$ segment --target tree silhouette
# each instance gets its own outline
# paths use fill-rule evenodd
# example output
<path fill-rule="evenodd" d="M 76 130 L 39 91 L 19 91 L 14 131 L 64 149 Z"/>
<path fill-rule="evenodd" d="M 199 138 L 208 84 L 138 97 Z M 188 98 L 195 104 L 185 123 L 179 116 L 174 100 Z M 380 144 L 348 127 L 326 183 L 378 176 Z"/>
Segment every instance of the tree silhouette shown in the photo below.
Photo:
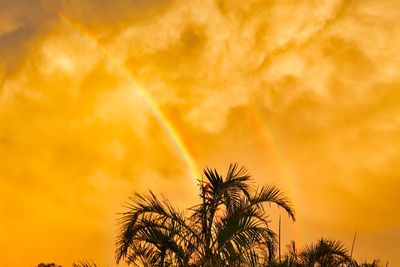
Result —
<path fill-rule="evenodd" d="M 80 262 L 74 263 L 73 262 L 72 267 L 97 267 L 97 266 L 93 261 L 91 258 L 89 262 L 89 260 L 78 261 Z"/>
<path fill-rule="evenodd" d="M 316 264 L 319 266 L 327 266 L 336 267 L 348 265 L 352 262 L 350 257 L 348 251 L 340 241 L 321 238 L 316 244 L 312 244 L 307 246 L 299 252 L 298 259 L 302 266 L 315 266 Z"/>
<path fill-rule="evenodd" d="M 277 244 L 276 235 L 268 226 L 269 220 L 266 210 L 267 204 L 274 204 L 283 209 L 294 222 L 295 214 L 290 202 L 278 188 L 272 185 L 256 188 L 251 183 L 251 178 L 246 169 L 235 164 L 231 164 L 224 179 L 215 169 L 206 168 L 204 172 L 205 180 L 199 181 L 200 204 L 181 212 L 173 207 L 167 199 L 155 196 L 151 191 L 147 194 L 136 193 L 127 204 L 128 211 L 122 214 L 119 221 L 120 225 L 120 233 L 117 238 L 116 261 L 124 260 L 129 264 L 140 266 L 263 266 L 274 259 Z"/>

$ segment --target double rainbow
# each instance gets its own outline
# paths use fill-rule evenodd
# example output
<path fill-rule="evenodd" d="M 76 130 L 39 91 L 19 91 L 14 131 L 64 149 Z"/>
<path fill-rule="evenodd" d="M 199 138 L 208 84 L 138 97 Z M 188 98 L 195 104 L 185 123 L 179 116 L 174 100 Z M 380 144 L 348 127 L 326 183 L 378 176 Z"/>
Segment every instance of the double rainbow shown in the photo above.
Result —
<path fill-rule="evenodd" d="M 193 182 L 197 182 L 196 178 L 200 178 L 200 172 L 194 159 L 178 132 L 165 114 L 163 113 L 158 104 L 152 96 L 138 84 L 128 68 L 111 54 L 106 48 L 99 43 L 95 35 L 91 33 L 82 25 L 63 14 L 59 14 L 60 19 L 69 27 L 84 37 L 88 41 L 95 45 L 104 57 L 115 69 L 119 71 L 122 76 L 127 78 L 133 89 L 143 100 L 152 114 L 157 120 L 159 124 L 165 132 L 170 140 L 174 145 L 180 157 L 185 164 Z M 297 179 L 286 162 L 284 155 L 270 127 L 263 117 L 261 111 L 257 109 L 258 105 L 252 102 L 251 108 L 259 130 L 267 144 L 264 145 L 272 148 L 272 153 L 274 156 L 274 160 L 278 167 L 280 174 L 289 190 L 290 194 L 295 196 L 296 201 L 300 200 L 296 184 Z M 296 229 L 296 234 L 302 242 L 304 239 L 302 232 Z"/>

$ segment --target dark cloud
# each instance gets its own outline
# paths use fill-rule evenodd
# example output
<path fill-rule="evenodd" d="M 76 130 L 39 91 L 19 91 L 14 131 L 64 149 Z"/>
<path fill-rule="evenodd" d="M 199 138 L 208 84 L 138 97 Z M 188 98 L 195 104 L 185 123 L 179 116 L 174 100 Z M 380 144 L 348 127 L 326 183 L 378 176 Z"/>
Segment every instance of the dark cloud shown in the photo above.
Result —
<path fill-rule="evenodd" d="M 3 79 L 17 69 L 25 60 L 31 60 L 29 54 L 34 53 L 38 46 L 40 45 L 39 40 L 45 36 L 51 29 L 52 24 L 57 20 L 57 15 L 53 12 L 43 5 L 43 1 L 34 0 L 34 1 L 17 0 L 15 1 L 2 1 L 0 4 L 0 14 L 3 23 L 10 25 L 11 29 L 3 34 L 0 34 L 0 62 L 3 66 Z"/>

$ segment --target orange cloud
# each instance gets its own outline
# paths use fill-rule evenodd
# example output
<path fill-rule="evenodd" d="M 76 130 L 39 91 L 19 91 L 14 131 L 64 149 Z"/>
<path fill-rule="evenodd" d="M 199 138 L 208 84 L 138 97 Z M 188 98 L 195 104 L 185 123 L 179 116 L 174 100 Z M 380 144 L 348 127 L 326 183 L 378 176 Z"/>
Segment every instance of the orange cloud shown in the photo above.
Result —
<path fill-rule="evenodd" d="M 296 206 L 300 218 L 294 226 L 289 225 L 287 238 L 308 242 L 327 234 L 350 243 L 354 231 L 359 229 L 360 243 L 356 255 L 359 259 L 381 257 L 395 264 L 398 259 L 392 248 L 398 241 L 400 216 L 393 213 L 398 197 L 399 131 L 400 127 L 399 88 L 400 43 L 398 4 L 371 0 L 360 3 L 341 1 L 269 3 L 262 1 L 131 1 L 92 0 L 38 1 L 19 0 L 0 2 L 0 186 L 1 200 L 0 247 L 5 254 L 3 264 L 9 266 L 33 265 L 43 261 L 53 261 L 66 265 L 91 256 L 99 265 L 112 265 L 117 214 L 131 192 L 150 189 L 163 193 L 182 208 L 195 202 L 196 189 L 179 147 L 133 84 L 132 80 L 157 104 L 199 168 L 206 166 L 224 168 L 233 160 L 246 165 L 260 183 L 275 183 L 288 192 Z M 68 25 L 63 16 L 80 27 Z M 22 259 L 20 251 L 27 251 Z"/>

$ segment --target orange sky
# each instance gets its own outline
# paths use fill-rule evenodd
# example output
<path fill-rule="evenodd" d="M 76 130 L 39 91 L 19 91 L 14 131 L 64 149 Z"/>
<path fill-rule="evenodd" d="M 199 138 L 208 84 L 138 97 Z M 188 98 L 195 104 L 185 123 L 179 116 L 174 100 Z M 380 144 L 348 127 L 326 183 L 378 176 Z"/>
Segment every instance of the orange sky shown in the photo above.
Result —
<path fill-rule="evenodd" d="M 248 167 L 258 183 L 275 183 L 293 200 L 299 220 L 293 225 L 284 219 L 284 242 L 295 239 L 302 245 L 323 236 L 341 239 L 349 248 L 355 230 L 359 231 L 353 255 L 359 260 L 379 258 L 393 266 L 399 266 L 400 215 L 397 211 L 400 198 L 400 52 L 400 3 L 396 1 L 319 1 L 127 0 L 116 1 L 108 0 L 1 0 L 0 5 L 0 244 L 2 266 L 33 266 L 41 262 L 55 262 L 69 267 L 73 261 L 91 258 L 100 266 L 114 266 L 114 243 L 117 213 L 124 210 L 122 206 L 132 192 L 150 189 L 166 196 L 181 208 L 193 205 L 197 195 L 193 175 L 207 165 L 225 171 L 230 162 L 237 162 Z M 275 210 L 271 219 L 278 219 Z"/>

